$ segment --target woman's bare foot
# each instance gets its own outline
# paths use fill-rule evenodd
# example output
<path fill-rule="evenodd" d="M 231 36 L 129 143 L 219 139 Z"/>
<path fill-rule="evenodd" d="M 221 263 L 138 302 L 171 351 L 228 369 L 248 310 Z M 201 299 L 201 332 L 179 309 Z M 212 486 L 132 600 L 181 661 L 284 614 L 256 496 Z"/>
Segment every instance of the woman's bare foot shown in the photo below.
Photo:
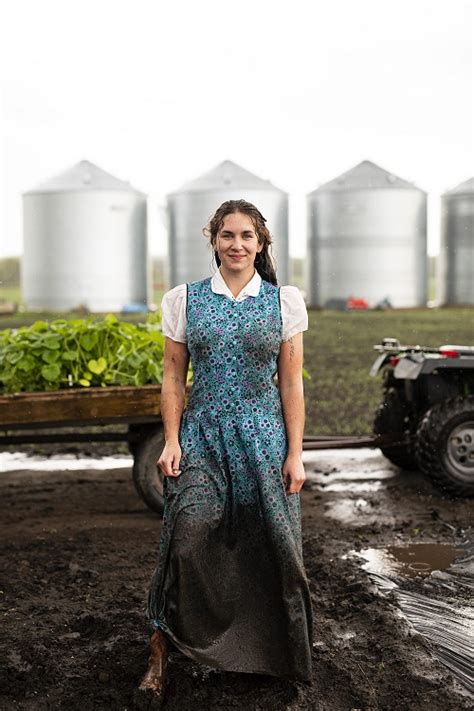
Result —
<path fill-rule="evenodd" d="M 159 630 L 155 630 L 150 639 L 150 643 L 151 651 L 148 662 L 148 668 L 139 685 L 139 689 L 143 691 L 151 690 L 156 695 L 162 697 L 164 691 L 168 661 L 168 644 L 165 634 Z"/>

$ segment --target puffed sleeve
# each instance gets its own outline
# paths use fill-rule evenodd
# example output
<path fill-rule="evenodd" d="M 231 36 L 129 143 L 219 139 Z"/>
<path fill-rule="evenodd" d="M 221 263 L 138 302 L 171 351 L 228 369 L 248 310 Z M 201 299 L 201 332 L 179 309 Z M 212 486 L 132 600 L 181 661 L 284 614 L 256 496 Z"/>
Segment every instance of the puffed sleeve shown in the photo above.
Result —
<path fill-rule="evenodd" d="M 186 298 L 187 296 L 186 283 L 182 283 L 164 293 L 161 301 L 162 319 L 162 330 L 163 334 L 176 341 L 186 343 Z"/>
<path fill-rule="evenodd" d="M 308 316 L 305 303 L 302 295 L 298 287 L 291 285 L 281 287 L 280 292 L 282 316 L 283 328 L 282 341 L 286 341 L 297 333 L 308 330 Z"/>

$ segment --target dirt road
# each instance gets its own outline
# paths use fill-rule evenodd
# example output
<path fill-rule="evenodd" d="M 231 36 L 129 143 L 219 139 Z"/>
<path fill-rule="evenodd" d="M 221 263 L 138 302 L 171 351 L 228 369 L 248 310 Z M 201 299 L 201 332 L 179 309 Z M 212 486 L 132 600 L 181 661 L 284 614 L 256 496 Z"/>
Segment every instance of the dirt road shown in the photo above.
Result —
<path fill-rule="evenodd" d="M 445 499 L 424 480 L 410 473 L 399 473 L 374 450 L 304 452 L 308 479 L 302 492 L 305 560 L 311 586 L 315 621 L 313 684 L 292 683 L 265 676 L 226 673 L 197 665 L 182 655 L 172 654 L 165 709 L 321 709 L 325 711 L 426 709 L 443 711 L 473 708 L 463 673 L 463 620 L 452 621 L 457 637 L 434 642 L 428 628 L 438 633 L 450 616 L 467 615 L 469 569 L 450 567 L 458 560 L 465 561 L 473 501 Z M 0 709 L 130 709 L 145 708 L 135 690 L 147 664 L 149 631 L 144 616 L 146 593 L 157 555 L 160 520 L 136 497 L 129 468 L 93 471 L 85 466 L 79 471 L 11 471 L 0 474 L 1 504 L 3 630 L 7 640 L 3 652 Z M 433 602 L 443 606 L 445 623 L 436 624 Z M 455 655 L 461 668 L 446 666 Z"/>

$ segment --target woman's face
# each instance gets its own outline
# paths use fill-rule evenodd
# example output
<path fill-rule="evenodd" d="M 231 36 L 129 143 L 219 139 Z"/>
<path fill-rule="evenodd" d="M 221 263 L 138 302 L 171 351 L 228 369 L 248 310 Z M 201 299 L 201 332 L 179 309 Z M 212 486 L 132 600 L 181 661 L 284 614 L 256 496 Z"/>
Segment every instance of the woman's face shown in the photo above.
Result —
<path fill-rule="evenodd" d="M 257 253 L 262 251 L 263 245 L 258 243 L 258 239 L 253 222 L 249 216 L 239 212 L 226 215 L 216 240 L 216 249 L 222 264 L 226 268 L 232 271 L 239 272 L 252 267 Z"/>

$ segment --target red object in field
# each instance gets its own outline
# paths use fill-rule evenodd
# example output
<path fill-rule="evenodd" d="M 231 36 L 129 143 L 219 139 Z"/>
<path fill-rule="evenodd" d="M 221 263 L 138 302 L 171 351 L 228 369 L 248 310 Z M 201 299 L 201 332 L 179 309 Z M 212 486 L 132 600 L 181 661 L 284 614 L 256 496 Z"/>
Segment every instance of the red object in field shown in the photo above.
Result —
<path fill-rule="evenodd" d="M 366 299 L 353 297 L 352 296 L 347 299 L 346 305 L 348 309 L 359 310 L 368 309 L 369 305 Z"/>

